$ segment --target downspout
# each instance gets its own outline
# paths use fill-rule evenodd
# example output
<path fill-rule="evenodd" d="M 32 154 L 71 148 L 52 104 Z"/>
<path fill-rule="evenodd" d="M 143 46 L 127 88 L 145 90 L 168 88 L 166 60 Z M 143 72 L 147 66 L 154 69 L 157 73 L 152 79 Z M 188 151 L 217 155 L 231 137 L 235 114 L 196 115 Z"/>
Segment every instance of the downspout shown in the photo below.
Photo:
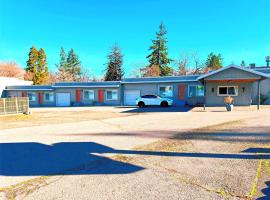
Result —
<path fill-rule="evenodd" d="M 205 81 L 201 82 L 203 83 L 204 89 L 204 111 L 206 111 L 206 85 Z"/>
<path fill-rule="evenodd" d="M 123 103 L 124 95 L 124 86 L 122 82 L 120 82 L 120 105 L 123 106 L 124 106 L 124 101 Z"/>
<path fill-rule="evenodd" d="M 258 95 L 257 110 L 260 110 L 260 102 L 261 98 L 260 97 L 260 84 L 261 80 L 259 80 L 258 83 L 257 95 Z"/>

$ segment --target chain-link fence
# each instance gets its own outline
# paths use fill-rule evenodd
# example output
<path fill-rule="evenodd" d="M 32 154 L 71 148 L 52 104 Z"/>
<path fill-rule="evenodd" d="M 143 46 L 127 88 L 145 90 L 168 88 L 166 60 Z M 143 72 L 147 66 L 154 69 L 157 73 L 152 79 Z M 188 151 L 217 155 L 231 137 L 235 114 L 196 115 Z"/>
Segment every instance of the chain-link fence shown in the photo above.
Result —
<path fill-rule="evenodd" d="M 0 115 L 10 114 L 27 113 L 29 112 L 29 101 L 28 97 L 17 97 L 13 98 L 0 98 Z"/>

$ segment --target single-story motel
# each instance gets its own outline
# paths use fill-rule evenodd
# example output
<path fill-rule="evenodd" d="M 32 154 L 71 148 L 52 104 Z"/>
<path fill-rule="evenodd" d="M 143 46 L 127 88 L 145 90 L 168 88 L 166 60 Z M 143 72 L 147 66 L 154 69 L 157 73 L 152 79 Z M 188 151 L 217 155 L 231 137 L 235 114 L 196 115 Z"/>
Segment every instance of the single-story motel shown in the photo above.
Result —
<path fill-rule="evenodd" d="M 233 96 L 235 101 L 235 106 L 247 106 L 258 103 L 260 99 L 259 93 L 269 98 L 264 102 L 270 105 L 270 68 L 264 68 L 256 69 L 244 68 L 234 65 L 230 65 L 203 75 L 180 76 L 160 77 L 126 78 L 121 81 L 87 82 L 61 82 L 50 85 L 30 85 L 26 86 L 22 85 L 12 86 L 8 86 L 3 90 L 2 97 L 29 97 L 30 106 L 34 107 L 51 106 L 82 106 L 107 105 L 118 106 L 125 105 L 130 106 L 135 105 L 135 99 L 142 95 L 151 94 L 172 98 L 175 106 L 189 105 L 194 106 L 198 105 L 213 106 L 224 106 L 224 96 Z"/>

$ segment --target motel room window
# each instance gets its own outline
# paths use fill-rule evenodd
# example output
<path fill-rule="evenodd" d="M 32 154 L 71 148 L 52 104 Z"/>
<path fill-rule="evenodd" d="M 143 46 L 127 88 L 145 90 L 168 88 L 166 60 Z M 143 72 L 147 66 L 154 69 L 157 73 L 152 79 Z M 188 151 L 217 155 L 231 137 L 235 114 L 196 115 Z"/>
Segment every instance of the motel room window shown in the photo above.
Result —
<path fill-rule="evenodd" d="M 36 101 L 36 93 L 32 92 L 28 92 L 27 95 L 29 99 L 29 101 Z"/>
<path fill-rule="evenodd" d="M 197 97 L 204 96 L 204 86 L 198 85 L 189 85 L 188 88 L 188 97 Z"/>
<path fill-rule="evenodd" d="M 162 97 L 173 97 L 173 86 L 169 85 L 165 86 L 160 86 L 159 89 L 159 96 Z"/>
<path fill-rule="evenodd" d="M 116 90 L 107 90 L 106 93 L 106 100 L 117 100 L 118 98 L 118 91 Z"/>
<path fill-rule="evenodd" d="M 54 100 L 54 93 L 52 92 L 45 92 L 44 95 L 44 101 L 49 102 L 53 102 Z"/>
<path fill-rule="evenodd" d="M 237 96 L 238 94 L 238 87 L 236 86 L 218 86 L 218 96 Z"/>
<path fill-rule="evenodd" d="M 84 100 L 94 100 L 94 90 L 84 90 L 83 93 Z"/>

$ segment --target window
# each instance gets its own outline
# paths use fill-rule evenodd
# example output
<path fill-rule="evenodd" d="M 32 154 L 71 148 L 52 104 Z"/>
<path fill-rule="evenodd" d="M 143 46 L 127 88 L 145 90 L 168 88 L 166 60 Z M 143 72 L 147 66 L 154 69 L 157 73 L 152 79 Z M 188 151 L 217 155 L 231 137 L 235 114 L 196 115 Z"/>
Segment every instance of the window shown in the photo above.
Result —
<path fill-rule="evenodd" d="M 28 92 L 27 95 L 29 99 L 29 101 L 36 101 L 36 93 L 32 92 Z"/>
<path fill-rule="evenodd" d="M 118 98 L 118 91 L 116 90 L 107 90 L 106 93 L 106 100 L 117 100 Z"/>
<path fill-rule="evenodd" d="M 144 95 L 142 96 L 140 97 L 142 98 L 159 98 L 155 95 Z"/>
<path fill-rule="evenodd" d="M 94 90 L 83 90 L 83 94 L 84 100 L 94 100 Z"/>
<path fill-rule="evenodd" d="M 45 92 L 44 95 L 44 101 L 50 102 L 54 101 L 54 93 L 52 92 Z"/>
<path fill-rule="evenodd" d="M 160 86 L 159 89 L 159 96 L 162 97 L 173 97 L 173 86 L 169 85 L 165 86 Z"/>
<path fill-rule="evenodd" d="M 188 97 L 195 97 L 204 96 L 204 86 L 198 85 L 189 85 L 188 88 Z"/>
<path fill-rule="evenodd" d="M 238 96 L 238 87 L 236 86 L 218 86 L 218 94 L 216 95 L 221 96 Z"/>

